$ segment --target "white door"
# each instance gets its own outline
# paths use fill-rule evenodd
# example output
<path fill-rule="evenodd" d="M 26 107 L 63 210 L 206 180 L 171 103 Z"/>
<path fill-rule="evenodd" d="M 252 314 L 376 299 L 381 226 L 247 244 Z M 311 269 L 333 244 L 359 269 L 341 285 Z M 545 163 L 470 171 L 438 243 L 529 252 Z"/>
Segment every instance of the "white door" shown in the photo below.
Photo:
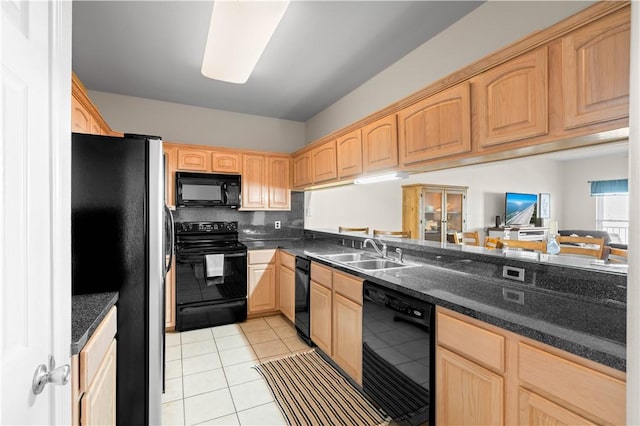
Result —
<path fill-rule="evenodd" d="M 47 385 L 38 396 L 31 390 L 35 369 L 41 364 L 48 364 L 48 356 L 55 355 L 58 365 L 70 363 L 71 295 L 70 266 L 70 48 L 71 2 L 1 0 L 0 97 L 2 101 L 0 119 L 2 146 L 0 153 L 0 258 L 0 424 L 70 424 L 70 385 L 60 386 Z"/>

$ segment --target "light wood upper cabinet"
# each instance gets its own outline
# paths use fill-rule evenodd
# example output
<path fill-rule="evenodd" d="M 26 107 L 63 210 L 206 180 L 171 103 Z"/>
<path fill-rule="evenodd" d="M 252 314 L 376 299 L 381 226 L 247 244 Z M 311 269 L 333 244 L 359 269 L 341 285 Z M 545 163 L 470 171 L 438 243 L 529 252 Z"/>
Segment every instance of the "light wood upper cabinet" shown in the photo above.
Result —
<path fill-rule="evenodd" d="M 241 155 L 240 153 L 217 151 L 213 151 L 211 154 L 211 171 L 221 173 L 232 173 L 237 174 L 241 173 L 242 168 Z"/>
<path fill-rule="evenodd" d="M 375 171 L 396 167 L 398 164 L 398 139 L 397 118 L 396 114 L 392 114 L 366 126 L 362 130 L 362 137 L 363 141 L 362 145 L 363 169 L 365 173 Z"/>
<path fill-rule="evenodd" d="M 243 155 L 242 195 L 242 209 L 264 209 L 266 205 L 267 188 L 266 161 L 265 156 L 261 155 Z"/>
<path fill-rule="evenodd" d="M 361 174 L 363 170 L 362 155 L 362 133 L 360 128 L 341 137 L 336 140 L 337 158 L 337 172 L 339 178 L 345 178 Z"/>
<path fill-rule="evenodd" d="M 71 128 L 72 132 L 81 133 L 91 133 L 91 122 L 92 124 L 91 116 L 81 103 L 77 100 L 75 96 L 71 96 L 71 105 L 72 109 L 71 112 L 72 124 Z"/>
<path fill-rule="evenodd" d="M 290 161 L 288 157 L 280 157 L 266 156 L 267 163 L 268 185 L 268 209 L 273 210 L 290 210 L 291 206 L 290 177 Z"/>
<path fill-rule="evenodd" d="M 211 160 L 209 151 L 204 150 L 186 149 L 179 149 L 177 154 L 178 158 L 177 169 L 181 170 L 203 172 L 208 172 L 211 168 Z"/>
<path fill-rule="evenodd" d="M 311 156 L 311 151 L 309 150 L 298 154 L 294 156 L 292 160 L 293 166 L 293 188 L 302 188 L 313 183 L 312 169 Z"/>
<path fill-rule="evenodd" d="M 630 8 L 628 7 L 583 27 L 562 38 L 564 117 L 564 122 L 566 129 L 619 118 L 627 117 L 629 113 L 630 23 Z"/>
<path fill-rule="evenodd" d="M 313 184 L 327 181 L 337 178 L 336 142 L 334 139 L 333 141 L 329 141 L 315 148 L 311 152 Z"/>
<path fill-rule="evenodd" d="M 177 166 L 177 155 L 178 149 L 167 145 L 163 143 L 163 148 L 165 163 L 165 201 L 166 205 L 175 207 L 175 173 Z"/>
<path fill-rule="evenodd" d="M 469 83 L 465 82 L 429 97 L 400 111 L 398 115 L 398 134 L 400 164 L 406 165 L 455 154 L 467 152 L 471 150 L 470 94 Z"/>
<path fill-rule="evenodd" d="M 477 129 L 478 145 L 480 149 L 546 134 L 548 130 L 548 48 L 544 46 L 486 71 L 473 79 L 475 99 L 475 111 L 477 115 Z"/>

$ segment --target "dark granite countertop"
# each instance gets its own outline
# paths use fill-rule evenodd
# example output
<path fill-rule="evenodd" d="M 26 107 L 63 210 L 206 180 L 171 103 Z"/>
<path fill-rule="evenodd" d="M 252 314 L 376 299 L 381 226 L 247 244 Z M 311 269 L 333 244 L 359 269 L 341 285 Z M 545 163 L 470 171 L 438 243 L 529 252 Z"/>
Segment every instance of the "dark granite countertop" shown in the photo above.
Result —
<path fill-rule="evenodd" d="M 626 300 L 624 296 L 627 278 L 620 273 L 596 270 L 586 271 L 554 265 L 536 265 L 511 259 L 507 263 L 525 267 L 525 282 L 520 282 L 502 278 L 504 262 L 499 259 L 480 257 L 457 252 L 447 257 L 446 251 L 416 250 L 404 258 L 417 266 L 376 272 L 367 272 L 322 258 L 323 254 L 360 251 L 356 248 L 341 246 L 342 240 L 333 239 L 268 240 L 259 242 L 243 242 L 251 249 L 281 248 L 292 254 L 305 257 L 361 277 L 377 284 L 452 310 L 622 371 L 626 371 Z"/>
<path fill-rule="evenodd" d="M 79 295 L 72 296 L 72 338 L 71 351 L 72 355 L 78 354 L 82 349 L 111 308 L 115 305 L 118 300 L 118 292 L 108 292 L 102 293 Z"/>

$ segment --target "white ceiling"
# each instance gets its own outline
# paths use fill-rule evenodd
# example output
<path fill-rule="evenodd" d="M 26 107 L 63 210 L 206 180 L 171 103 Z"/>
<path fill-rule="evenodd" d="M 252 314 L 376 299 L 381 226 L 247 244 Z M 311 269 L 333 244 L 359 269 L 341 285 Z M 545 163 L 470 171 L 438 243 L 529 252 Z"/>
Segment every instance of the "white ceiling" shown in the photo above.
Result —
<path fill-rule="evenodd" d="M 239 85 L 207 79 L 201 75 L 200 71 L 212 5 L 212 1 L 73 1 L 73 70 L 88 89 L 230 111 L 298 121 L 306 121 L 480 5 L 482 1 L 300 1 L 293 0 L 247 84 Z"/>

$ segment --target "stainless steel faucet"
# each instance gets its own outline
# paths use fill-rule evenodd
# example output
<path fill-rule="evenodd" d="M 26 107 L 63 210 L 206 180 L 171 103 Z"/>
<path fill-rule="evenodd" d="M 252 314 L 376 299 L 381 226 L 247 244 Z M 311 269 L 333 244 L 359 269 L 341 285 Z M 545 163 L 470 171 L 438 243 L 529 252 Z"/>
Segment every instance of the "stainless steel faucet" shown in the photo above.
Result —
<path fill-rule="evenodd" d="M 403 253 L 401 248 L 396 248 L 396 253 L 398 253 L 398 261 L 401 263 L 403 263 Z"/>
<path fill-rule="evenodd" d="M 364 240 L 363 248 L 367 246 L 368 242 L 371 245 L 378 254 L 379 255 L 384 258 L 387 258 L 387 244 L 380 240 L 377 241 L 382 245 L 382 250 L 380 250 L 373 239 L 369 238 L 368 238 Z"/>

